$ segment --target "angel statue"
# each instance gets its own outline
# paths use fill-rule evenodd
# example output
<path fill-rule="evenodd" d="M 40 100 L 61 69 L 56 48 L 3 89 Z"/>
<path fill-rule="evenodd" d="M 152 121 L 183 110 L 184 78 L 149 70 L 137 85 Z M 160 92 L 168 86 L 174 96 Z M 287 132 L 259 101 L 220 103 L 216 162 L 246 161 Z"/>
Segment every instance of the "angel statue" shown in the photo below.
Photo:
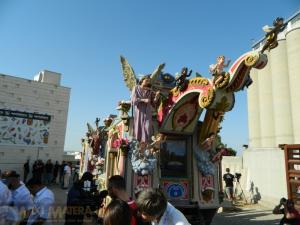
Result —
<path fill-rule="evenodd" d="M 278 45 L 277 37 L 279 33 L 283 31 L 286 25 L 284 22 L 283 18 L 277 17 L 273 22 L 273 27 L 271 27 L 267 25 L 264 26 L 263 29 L 266 33 L 265 37 L 266 39 L 266 41 L 263 47 L 262 48 L 261 53 L 263 53 L 266 49 L 270 50 L 277 47 Z"/>
<path fill-rule="evenodd" d="M 95 125 L 96 123 L 96 130 L 94 130 L 92 126 L 88 123 L 87 124 L 88 130 L 90 141 L 90 145 L 93 151 L 92 154 L 94 155 L 98 155 L 100 154 L 101 144 L 100 130 L 99 125 L 100 118 L 96 118 Z"/>
<path fill-rule="evenodd" d="M 153 108 L 158 101 L 160 95 L 160 91 L 153 91 L 153 85 L 155 81 L 161 73 L 162 69 L 164 68 L 165 64 L 160 64 L 155 70 L 152 74 L 143 76 L 140 80 L 137 79 L 134 72 L 132 68 L 125 58 L 121 56 L 121 61 L 124 79 L 126 84 L 130 91 L 132 91 L 131 98 L 132 105 L 133 109 L 133 117 L 134 121 L 133 132 L 133 136 L 137 141 L 142 142 L 149 143 L 153 134 L 152 115 Z"/>

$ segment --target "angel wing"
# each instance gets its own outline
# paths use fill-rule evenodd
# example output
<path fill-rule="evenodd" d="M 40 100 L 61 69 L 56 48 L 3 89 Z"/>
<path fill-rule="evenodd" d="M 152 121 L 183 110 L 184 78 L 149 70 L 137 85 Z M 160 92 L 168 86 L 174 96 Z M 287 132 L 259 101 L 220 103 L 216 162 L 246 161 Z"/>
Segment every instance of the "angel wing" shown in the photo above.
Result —
<path fill-rule="evenodd" d="M 121 56 L 120 57 L 122 68 L 124 80 L 126 84 L 130 91 L 132 91 L 133 87 L 137 85 L 137 79 L 135 75 L 134 71 L 128 62 L 125 58 L 126 57 Z"/>
<path fill-rule="evenodd" d="M 164 67 L 165 67 L 165 63 L 161 64 L 152 72 L 152 73 L 150 77 L 151 79 L 151 83 L 153 86 L 153 84 L 158 77 L 161 73 Z"/>
<path fill-rule="evenodd" d="M 273 27 L 271 27 L 267 25 L 266 25 L 262 28 L 265 33 L 268 33 L 272 31 Z"/>

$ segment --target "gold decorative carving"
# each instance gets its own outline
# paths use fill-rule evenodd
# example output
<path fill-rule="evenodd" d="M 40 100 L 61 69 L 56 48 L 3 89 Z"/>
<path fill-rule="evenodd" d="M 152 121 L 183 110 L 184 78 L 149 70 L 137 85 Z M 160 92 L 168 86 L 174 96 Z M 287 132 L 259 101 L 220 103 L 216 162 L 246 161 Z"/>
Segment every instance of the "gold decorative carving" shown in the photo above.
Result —
<path fill-rule="evenodd" d="M 189 86 L 193 86 L 197 85 L 201 86 L 205 86 L 209 84 L 209 80 L 206 78 L 201 77 L 197 77 L 195 78 L 194 78 L 190 80 L 189 81 Z"/>
<path fill-rule="evenodd" d="M 247 56 L 246 56 L 245 60 L 245 64 L 246 66 L 251 67 L 255 65 L 259 59 L 259 55 L 255 52 L 256 53 L 252 53 Z"/>
<path fill-rule="evenodd" d="M 230 74 L 227 72 L 221 75 L 223 78 L 221 81 L 216 83 L 215 86 L 216 88 L 221 89 L 225 87 L 226 87 L 229 82 L 230 78 Z"/>
<path fill-rule="evenodd" d="M 201 108 L 205 108 L 209 106 L 210 106 L 214 99 L 215 95 L 214 89 L 211 87 L 206 91 L 208 92 L 202 93 L 199 95 L 199 104 Z"/>
<path fill-rule="evenodd" d="M 170 91 L 171 95 L 175 97 L 177 97 L 180 93 L 180 92 L 179 88 L 176 87 L 171 90 Z"/>
<path fill-rule="evenodd" d="M 192 86 L 205 86 L 209 85 L 209 80 L 206 78 L 201 77 L 197 77 L 195 78 L 194 78 L 190 80 L 188 80 L 188 87 L 185 89 L 187 89 Z M 179 96 L 179 95 L 181 92 L 179 88 L 176 87 L 171 90 L 170 91 L 171 95 L 175 97 Z"/>

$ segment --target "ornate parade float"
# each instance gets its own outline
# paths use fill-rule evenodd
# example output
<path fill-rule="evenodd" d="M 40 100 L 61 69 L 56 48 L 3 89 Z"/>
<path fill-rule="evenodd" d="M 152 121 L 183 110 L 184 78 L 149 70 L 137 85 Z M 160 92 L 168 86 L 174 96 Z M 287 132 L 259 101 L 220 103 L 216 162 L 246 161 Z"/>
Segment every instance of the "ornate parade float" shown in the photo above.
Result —
<path fill-rule="evenodd" d="M 249 73 L 251 69 L 262 69 L 267 63 L 267 57 L 264 53 L 265 49 L 269 50 L 277 46 L 276 36 L 283 26 L 283 20 L 279 18 L 274 21 L 274 27 L 268 30 L 266 36 L 266 42 L 262 50 L 248 52 L 239 57 L 231 66 L 227 72 L 223 70 L 230 62 L 225 63 L 225 56 L 218 56 L 216 64 L 210 66 L 211 79 L 196 73 L 196 77 L 192 77 L 192 71 L 185 67 L 176 77 L 168 73 L 163 72 L 164 64 L 159 65 L 152 74 L 137 79 L 132 68 L 124 57 L 120 57 L 125 82 L 131 93 L 131 101 L 120 101 L 118 104 L 119 116 L 111 115 L 104 120 L 104 126 L 99 126 L 99 119 L 96 120 L 96 130 L 89 125 L 89 131 L 82 141 L 83 149 L 81 167 L 81 172 L 89 171 L 96 175 L 99 182 L 99 189 L 106 189 L 106 182 L 109 177 L 116 174 L 124 176 L 127 183 L 127 190 L 133 196 L 140 191 L 148 187 L 159 187 L 164 191 L 169 201 L 184 212 L 191 221 L 204 221 L 208 225 L 221 203 L 221 179 L 220 162 L 222 155 L 226 154 L 226 149 L 219 147 L 215 138 L 220 129 L 220 124 L 226 112 L 230 111 L 234 107 L 235 99 L 235 92 L 241 91 L 252 83 Z"/>

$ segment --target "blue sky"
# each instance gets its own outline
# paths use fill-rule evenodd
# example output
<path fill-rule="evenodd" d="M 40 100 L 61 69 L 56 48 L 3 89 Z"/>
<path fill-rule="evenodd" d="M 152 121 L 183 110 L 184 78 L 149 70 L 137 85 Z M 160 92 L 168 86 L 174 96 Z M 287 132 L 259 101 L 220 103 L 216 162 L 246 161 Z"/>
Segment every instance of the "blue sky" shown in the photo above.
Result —
<path fill-rule="evenodd" d="M 65 150 L 80 150 L 80 138 L 86 133 L 86 122 L 93 123 L 96 117 L 104 118 L 111 113 L 117 113 L 115 109 L 119 100 L 129 100 L 129 93 L 123 81 L 119 59 L 120 54 L 124 55 L 133 67 L 136 73 L 150 73 L 159 63 L 166 62 L 165 72 L 176 74 L 184 65 L 208 77 L 208 66 L 215 62 L 216 56 L 222 54 L 233 60 L 245 52 L 251 50 L 252 43 L 263 36 L 262 26 L 272 23 L 273 19 L 279 16 L 287 18 L 300 9 L 300 0 L 282 0 L 264 1 L 258 0 L 246 1 L 230 0 L 226 1 L 218 0 L 203 1 L 193 0 L 188 1 L 172 0 L 167 1 L 159 0 L 146 1 L 138 0 L 112 0 L 108 1 L 94 0 L 29 0 L 25 1 L 9 0 L 0 0 L 0 73 L 31 79 L 41 70 L 45 69 L 62 73 L 62 85 L 72 88 L 70 101 Z M 236 94 L 236 103 L 234 109 L 226 114 L 221 134 L 224 142 L 236 149 L 241 149 L 243 144 L 248 144 L 247 98 L 246 91 Z"/>

